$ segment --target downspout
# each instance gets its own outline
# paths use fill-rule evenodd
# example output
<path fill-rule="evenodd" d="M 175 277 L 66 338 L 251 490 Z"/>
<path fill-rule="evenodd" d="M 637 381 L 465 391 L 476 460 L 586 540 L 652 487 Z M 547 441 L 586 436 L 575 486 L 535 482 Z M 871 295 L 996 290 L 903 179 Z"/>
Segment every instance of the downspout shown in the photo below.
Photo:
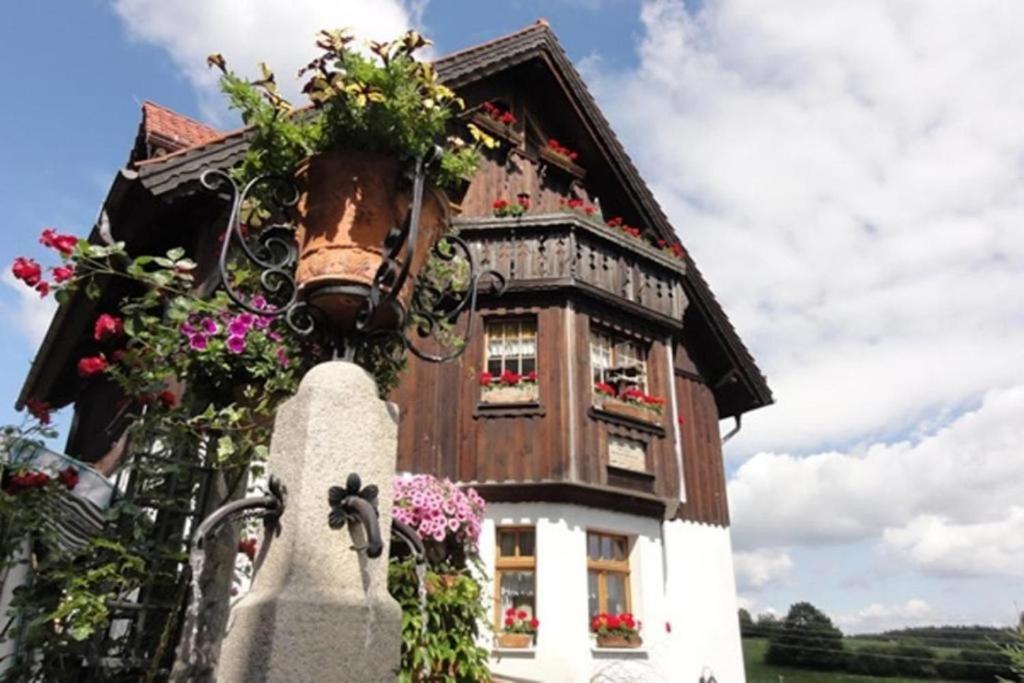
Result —
<path fill-rule="evenodd" d="M 734 428 L 727 433 L 721 440 L 722 445 L 723 445 L 735 436 L 741 430 L 742 422 L 742 414 L 737 414 L 739 415 L 734 416 L 735 424 Z"/>

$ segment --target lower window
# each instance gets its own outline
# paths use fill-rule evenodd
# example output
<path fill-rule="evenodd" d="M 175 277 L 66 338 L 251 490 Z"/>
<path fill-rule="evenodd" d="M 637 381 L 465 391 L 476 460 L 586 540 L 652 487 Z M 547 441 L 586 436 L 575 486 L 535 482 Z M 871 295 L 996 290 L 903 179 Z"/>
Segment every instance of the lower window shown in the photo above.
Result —
<path fill-rule="evenodd" d="M 625 536 L 593 532 L 587 532 L 587 556 L 589 612 L 590 617 L 601 613 L 616 614 L 631 612 L 629 586 L 629 539 Z"/>
<path fill-rule="evenodd" d="M 536 618 L 536 571 L 535 532 L 532 527 L 498 527 L 497 532 L 497 549 L 495 579 L 495 609 L 496 627 L 501 629 L 507 610 L 513 609 L 517 612 L 525 612 L 527 618 Z"/>

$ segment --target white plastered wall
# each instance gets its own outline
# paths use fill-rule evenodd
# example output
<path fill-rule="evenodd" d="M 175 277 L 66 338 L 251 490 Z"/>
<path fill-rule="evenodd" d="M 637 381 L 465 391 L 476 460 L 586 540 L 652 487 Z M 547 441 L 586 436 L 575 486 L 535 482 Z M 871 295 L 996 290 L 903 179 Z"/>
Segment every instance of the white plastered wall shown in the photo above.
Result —
<path fill-rule="evenodd" d="M 704 667 L 710 667 L 720 683 L 744 681 L 728 529 L 648 518 L 566 504 L 524 503 L 489 505 L 481 540 L 481 553 L 488 579 L 485 592 L 488 615 L 492 617 L 495 526 L 530 525 L 536 528 L 537 585 L 537 617 L 541 623 L 535 648 L 529 652 L 495 651 L 491 664 L 494 673 L 522 680 L 567 683 L 646 681 L 657 682 L 699 681 Z M 643 647 L 637 650 L 600 651 L 588 630 L 586 535 L 588 529 L 625 534 L 633 539 L 630 557 L 632 611 L 642 622 Z"/>

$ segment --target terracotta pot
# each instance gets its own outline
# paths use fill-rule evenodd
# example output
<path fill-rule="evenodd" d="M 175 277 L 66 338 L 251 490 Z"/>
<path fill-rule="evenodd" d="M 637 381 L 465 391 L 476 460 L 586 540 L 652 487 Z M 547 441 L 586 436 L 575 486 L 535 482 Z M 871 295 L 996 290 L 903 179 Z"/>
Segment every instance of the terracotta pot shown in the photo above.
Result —
<path fill-rule="evenodd" d="M 642 644 L 642 640 L 639 635 L 633 634 L 629 635 L 613 634 L 607 634 L 605 635 L 597 634 L 597 643 L 598 647 L 607 648 L 639 648 Z"/>
<path fill-rule="evenodd" d="M 511 649 L 523 649 L 528 648 L 532 645 L 534 636 L 528 633 L 501 633 L 497 635 L 497 642 L 499 647 Z"/>
<path fill-rule="evenodd" d="M 662 414 L 656 411 L 652 410 L 627 402 L 612 398 L 605 398 L 600 406 L 603 410 L 653 424 L 662 424 Z"/>
<path fill-rule="evenodd" d="M 402 182 L 400 161 L 395 157 L 359 150 L 340 149 L 308 158 L 299 164 L 295 175 L 299 191 L 297 240 L 299 252 L 296 280 L 301 296 L 325 312 L 342 334 L 352 328 L 356 314 L 367 296 L 384 254 L 383 243 L 390 229 L 401 225 L 411 204 L 411 184 Z M 440 237 L 448 223 L 448 200 L 442 193 L 428 187 L 424 193 L 419 233 L 406 284 L 399 295 L 400 305 L 407 308 L 415 278 L 425 263 L 430 250 Z M 392 312 L 382 312 L 376 325 L 393 326 L 400 321 Z"/>

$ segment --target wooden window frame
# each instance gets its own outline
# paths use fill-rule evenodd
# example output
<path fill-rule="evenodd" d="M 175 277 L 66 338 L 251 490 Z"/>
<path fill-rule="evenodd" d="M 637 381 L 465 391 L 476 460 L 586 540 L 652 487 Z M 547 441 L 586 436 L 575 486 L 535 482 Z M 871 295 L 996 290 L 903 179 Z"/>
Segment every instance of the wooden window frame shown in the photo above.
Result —
<path fill-rule="evenodd" d="M 520 340 L 524 339 L 523 330 L 521 326 L 524 322 L 532 324 L 534 353 L 532 357 L 534 365 L 533 371 L 537 371 L 539 350 L 538 339 L 538 323 L 536 315 L 517 315 L 506 317 L 489 317 L 484 320 L 484 354 L 483 365 L 484 369 L 490 372 L 491 350 L 490 352 L 492 333 L 490 328 L 494 325 L 506 325 L 512 323 L 519 323 L 516 339 Z M 523 374 L 529 374 L 522 371 L 524 357 L 520 354 L 514 358 L 517 364 L 516 372 Z M 507 356 L 501 355 L 501 371 L 492 374 L 496 378 L 507 368 Z M 503 334 L 502 339 L 506 339 Z"/>
<path fill-rule="evenodd" d="M 638 352 L 639 358 L 631 355 L 625 357 L 640 361 L 641 373 L 641 381 L 639 387 L 642 391 L 647 391 L 649 380 L 649 365 L 650 345 L 639 338 L 615 332 L 596 325 L 590 325 L 589 350 L 590 376 L 593 382 L 597 369 L 594 363 L 594 352 L 595 342 L 598 336 L 603 337 L 610 341 L 609 356 L 609 367 L 618 367 L 620 355 L 625 355 L 619 348 L 625 345 L 630 345 Z M 606 380 L 602 369 L 602 382 Z"/>
<path fill-rule="evenodd" d="M 501 631 L 504 624 L 504 617 L 501 605 L 501 579 L 503 571 L 532 571 L 534 578 L 534 618 L 538 618 L 539 602 L 537 591 L 537 540 L 536 527 L 531 525 L 510 525 L 506 526 L 497 526 L 495 530 L 495 556 L 494 589 L 493 601 L 494 605 L 494 623 L 496 631 Z M 501 533 L 516 532 L 515 551 L 515 556 L 510 557 L 501 555 Z M 520 534 L 525 531 L 532 532 L 534 539 L 533 556 L 520 556 Z"/>
<path fill-rule="evenodd" d="M 626 612 L 632 612 L 630 556 L 632 548 L 632 539 L 625 534 L 589 529 L 585 532 L 587 536 L 587 563 L 588 585 L 589 587 L 589 576 L 592 571 L 598 573 L 598 613 L 607 612 L 607 597 L 606 578 L 609 573 L 622 575 L 625 594 Z M 602 537 L 620 539 L 624 542 L 625 554 L 625 560 L 610 560 L 594 559 L 589 556 L 590 539 L 592 535 Z M 589 614 L 588 619 L 593 618 L 594 614 Z"/>

